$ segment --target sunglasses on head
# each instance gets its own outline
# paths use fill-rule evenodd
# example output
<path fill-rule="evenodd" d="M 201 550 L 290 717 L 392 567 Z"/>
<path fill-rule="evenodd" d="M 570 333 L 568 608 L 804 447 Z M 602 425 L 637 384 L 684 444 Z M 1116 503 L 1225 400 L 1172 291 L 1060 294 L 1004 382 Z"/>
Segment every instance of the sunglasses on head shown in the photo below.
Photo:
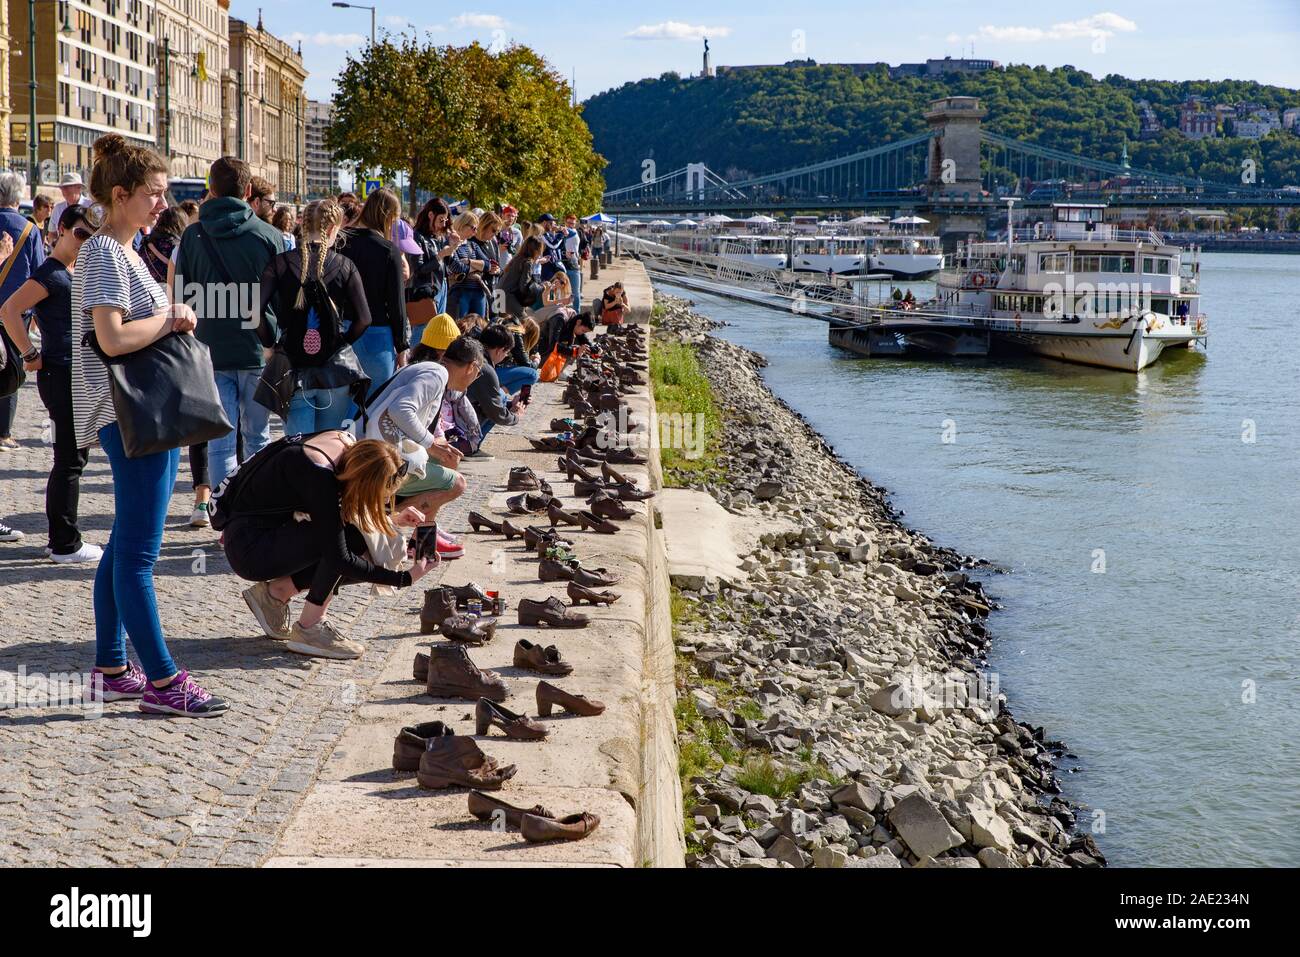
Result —
<path fill-rule="evenodd" d="M 84 241 L 88 240 L 93 236 L 93 232 L 89 228 L 78 226 L 72 230 L 74 236 L 79 240 Z"/>

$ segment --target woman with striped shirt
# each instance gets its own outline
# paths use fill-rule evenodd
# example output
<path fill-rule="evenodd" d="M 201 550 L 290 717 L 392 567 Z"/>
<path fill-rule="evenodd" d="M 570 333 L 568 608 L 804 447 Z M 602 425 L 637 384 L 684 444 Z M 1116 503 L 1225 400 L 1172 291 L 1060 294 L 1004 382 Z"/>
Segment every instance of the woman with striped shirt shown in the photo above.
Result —
<path fill-rule="evenodd" d="M 72 285 L 72 401 L 78 448 L 99 444 L 108 456 L 113 476 L 115 514 L 112 531 L 96 574 L 93 593 L 96 642 L 93 694 L 104 701 L 137 698 L 142 711 L 194 717 L 220 716 L 228 707 L 175 665 L 167 647 L 157 609 L 153 577 L 179 461 L 178 448 L 130 459 L 126 456 L 110 392 L 107 368 L 82 337 L 92 330 L 102 352 L 112 357 L 140 350 L 171 333 L 191 334 L 196 324 L 195 313 L 184 303 L 171 304 L 131 243 L 140 230 L 153 226 L 165 208 L 169 165 L 150 149 L 128 145 L 120 134 L 107 134 L 95 142 L 90 191 L 104 212 L 99 232 L 83 244 L 77 258 Z M 124 631 L 140 659 L 143 670 L 127 659 Z"/>

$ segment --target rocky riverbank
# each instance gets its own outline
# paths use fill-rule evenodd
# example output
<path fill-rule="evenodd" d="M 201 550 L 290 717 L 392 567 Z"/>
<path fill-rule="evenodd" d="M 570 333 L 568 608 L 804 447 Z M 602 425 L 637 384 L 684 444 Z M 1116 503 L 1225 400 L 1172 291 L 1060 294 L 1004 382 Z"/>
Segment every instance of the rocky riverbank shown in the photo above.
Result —
<path fill-rule="evenodd" d="M 900 525 L 881 491 L 854 473 L 804 420 L 768 391 L 758 373 L 762 356 L 707 334 L 717 324 L 690 311 L 688 302 L 661 294 L 656 340 L 692 344 L 724 415 L 716 461 L 727 477 L 697 480 L 724 507 L 763 529 L 758 546 L 742 560 L 748 579 L 680 593 L 676 617 L 680 741 L 690 865 L 707 867 L 1100 866 L 1105 862 L 1090 836 L 1075 834 L 1075 811 L 1057 795 L 1054 761 L 1065 749 L 1007 713 L 995 676 L 982 666 L 989 601 L 967 571 L 976 563 Z"/>

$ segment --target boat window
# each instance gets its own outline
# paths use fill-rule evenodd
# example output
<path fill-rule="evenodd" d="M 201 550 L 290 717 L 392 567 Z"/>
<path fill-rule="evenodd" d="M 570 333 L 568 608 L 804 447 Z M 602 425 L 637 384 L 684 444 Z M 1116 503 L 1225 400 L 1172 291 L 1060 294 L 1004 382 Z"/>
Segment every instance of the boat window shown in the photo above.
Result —
<path fill-rule="evenodd" d="M 1147 274 L 1164 275 L 1170 275 L 1170 259 L 1162 257 L 1143 257 L 1143 273 Z"/>
<path fill-rule="evenodd" d="M 1046 253 L 1039 256 L 1039 271 L 1046 273 L 1067 273 L 1068 257 L 1066 253 Z"/>

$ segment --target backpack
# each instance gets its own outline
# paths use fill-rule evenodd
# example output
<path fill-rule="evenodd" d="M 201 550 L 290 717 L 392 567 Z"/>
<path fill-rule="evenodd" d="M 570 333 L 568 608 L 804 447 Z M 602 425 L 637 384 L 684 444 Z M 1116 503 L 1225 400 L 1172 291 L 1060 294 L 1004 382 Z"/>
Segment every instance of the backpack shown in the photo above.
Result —
<path fill-rule="evenodd" d="M 308 436 L 297 434 L 284 437 L 265 446 L 230 473 L 212 493 L 210 512 L 211 527 L 216 531 L 223 531 L 235 516 L 235 510 L 240 494 L 252 477 L 265 463 L 287 448 L 302 445 Z M 283 509 L 241 510 L 240 515 L 254 515 L 291 514 Z"/>
<path fill-rule="evenodd" d="M 305 313 L 300 323 L 296 309 L 282 331 L 281 342 L 296 367 L 321 365 L 335 353 L 343 343 L 342 323 L 339 311 L 323 281 L 311 274 L 303 286 Z M 301 254 L 306 257 L 309 253 L 305 248 Z"/>

